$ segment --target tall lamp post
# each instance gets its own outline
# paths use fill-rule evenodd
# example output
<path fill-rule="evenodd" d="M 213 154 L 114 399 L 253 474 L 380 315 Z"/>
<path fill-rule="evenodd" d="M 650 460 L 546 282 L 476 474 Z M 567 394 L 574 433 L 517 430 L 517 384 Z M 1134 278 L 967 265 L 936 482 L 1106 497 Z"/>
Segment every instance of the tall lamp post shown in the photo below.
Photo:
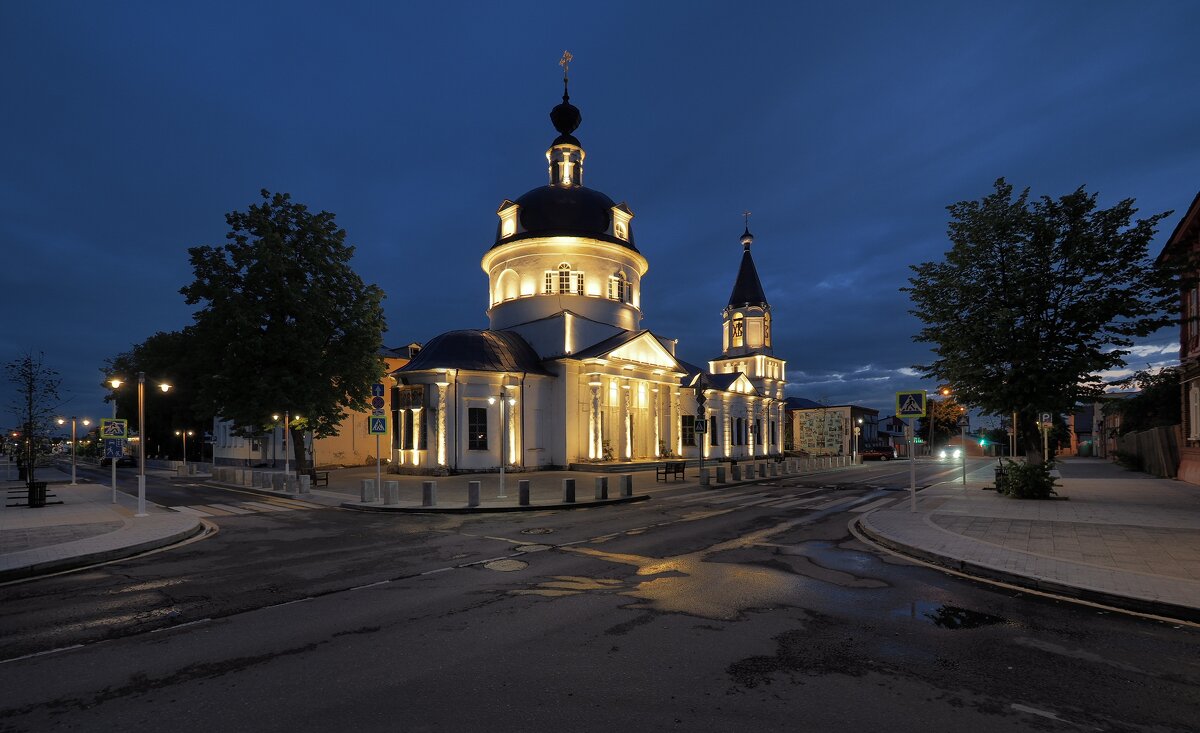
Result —
<path fill-rule="evenodd" d="M 182 437 L 184 476 L 187 476 L 187 462 L 186 447 L 187 437 L 190 435 L 194 435 L 194 431 L 190 430 L 176 430 L 174 435 Z"/>
<path fill-rule="evenodd" d="M 69 419 L 71 423 L 71 486 L 77 485 L 76 480 L 76 448 L 77 440 L 76 435 L 77 417 L 71 416 Z M 59 417 L 56 422 L 60 426 L 64 425 L 68 418 L 63 418 Z M 90 425 L 90 419 L 86 418 L 81 420 L 85 427 Z"/>
<path fill-rule="evenodd" d="M 862 418 L 857 418 L 857 424 L 854 428 L 855 444 L 853 458 L 853 462 L 857 464 L 860 451 L 861 434 L 863 422 Z"/>
<path fill-rule="evenodd" d="M 138 494 L 138 508 L 135 517 L 147 517 L 146 506 L 146 477 L 145 473 L 146 457 L 146 443 L 147 433 L 145 424 L 144 409 L 145 376 L 144 372 L 138 372 L 138 397 L 139 459 Z M 160 390 L 165 393 L 171 389 L 171 385 L 163 383 L 158 385 Z"/>

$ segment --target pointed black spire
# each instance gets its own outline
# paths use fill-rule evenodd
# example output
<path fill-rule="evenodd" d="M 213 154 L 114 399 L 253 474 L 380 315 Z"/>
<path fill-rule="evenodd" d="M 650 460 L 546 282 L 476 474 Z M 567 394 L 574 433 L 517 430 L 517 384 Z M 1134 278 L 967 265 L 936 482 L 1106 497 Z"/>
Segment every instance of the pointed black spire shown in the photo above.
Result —
<path fill-rule="evenodd" d="M 728 303 L 728 308 L 738 308 L 754 305 L 769 308 L 750 250 L 751 245 L 754 239 L 748 228 L 748 211 L 746 228 L 740 240 L 744 248 L 743 255 L 733 290 Z"/>
<path fill-rule="evenodd" d="M 578 142 L 571 134 L 581 124 L 582 118 L 580 110 L 570 103 L 568 89 L 568 67 L 573 58 L 569 51 L 565 51 L 559 63 L 564 68 L 564 92 L 561 103 L 553 108 L 550 113 L 551 121 L 560 136 L 554 143 L 566 142 L 578 146 Z"/>

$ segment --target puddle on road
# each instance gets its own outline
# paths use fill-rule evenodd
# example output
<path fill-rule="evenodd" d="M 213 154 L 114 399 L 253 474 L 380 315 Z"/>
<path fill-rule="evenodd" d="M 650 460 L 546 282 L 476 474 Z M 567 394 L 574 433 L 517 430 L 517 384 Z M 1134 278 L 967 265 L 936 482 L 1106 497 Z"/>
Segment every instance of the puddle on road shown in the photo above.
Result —
<path fill-rule="evenodd" d="M 514 572 L 528 567 L 528 563 L 519 560 L 509 559 L 500 559 L 483 564 L 483 567 L 494 571 L 507 572 Z"/>
<path fill-rule="evenodd" d="M 930 623 L 935 626 L 949 630 L 963 630 L 995 625 L 1015 625 L 1011 621 L 997 616 L 952 605 L 920 601 L 910 603 L 908 607 L 894 610 L 892 616 L 907 616 L 915 620 Z"/>
<path fill-rule="evenodd" d="M 550 528 L 537 527 L 535 528 L 528 528 L 518 531 L 522 534 L 532 535 L 547 534 L 553 533 L 554 530 Z"/>

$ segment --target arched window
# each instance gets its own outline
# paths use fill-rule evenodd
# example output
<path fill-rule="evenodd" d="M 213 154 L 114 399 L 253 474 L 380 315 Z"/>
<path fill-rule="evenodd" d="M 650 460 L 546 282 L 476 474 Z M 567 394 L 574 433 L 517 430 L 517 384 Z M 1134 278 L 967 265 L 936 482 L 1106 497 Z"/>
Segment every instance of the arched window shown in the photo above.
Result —
<path fill-rule="evenodd" d="M 731 326 L 731 339 L 733 347 L 740 347 L 744 345 L 744 319 L 741 313 L 734 314 Z"/>
<path fill-rule="evenodd" d="M 632 298 L 632 286 L 627 280 L 624 272 L 619 272 L 609 278 L 608 291 L 608 298 L 628 303 Z"/>
<path fill-rule="evenodd" d="M 565 262 L 560 264 L 556 270 L 547 270 L 544 274 L 544 294 L 567 294 L 574 293 L 582 295 L 584 291 L 584 273 L 580 271 L 573 271 L 570 264 Z"/>

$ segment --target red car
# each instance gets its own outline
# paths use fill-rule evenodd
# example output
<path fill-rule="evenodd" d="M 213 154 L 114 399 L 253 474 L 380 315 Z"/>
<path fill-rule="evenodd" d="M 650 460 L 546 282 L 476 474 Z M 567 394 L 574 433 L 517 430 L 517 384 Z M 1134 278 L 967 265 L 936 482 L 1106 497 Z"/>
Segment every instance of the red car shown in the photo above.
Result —
<path fill-rule="evenodd" d="M 865 447 L 861 453 L 863 460 L 873 460 L 888 461 L 896 458 L 895 449 L 890 446 Z"/>

